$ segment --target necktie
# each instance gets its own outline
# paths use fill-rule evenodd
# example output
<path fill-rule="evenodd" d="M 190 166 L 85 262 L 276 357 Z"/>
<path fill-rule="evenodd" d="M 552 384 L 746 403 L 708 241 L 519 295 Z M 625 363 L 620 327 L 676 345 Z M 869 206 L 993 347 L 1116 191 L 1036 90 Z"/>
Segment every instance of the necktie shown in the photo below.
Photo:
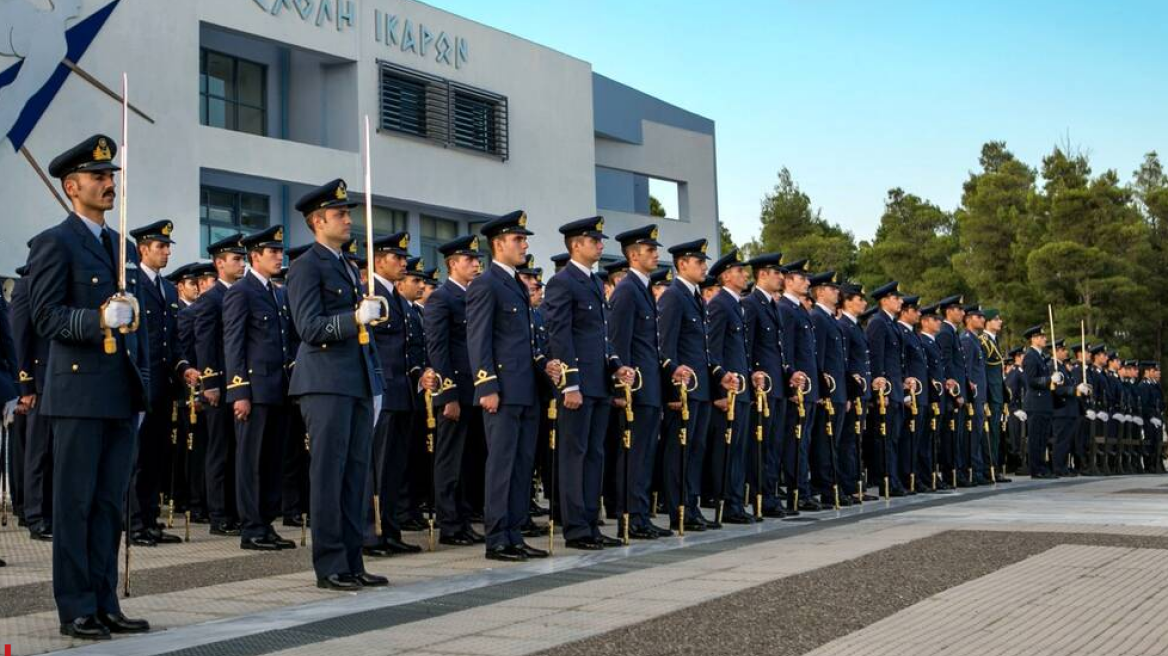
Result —
<path fill-rule="evenodd" d="M 112 240 L 109 234 L 109 230 L 102 228 L 100 235 L 101 242 L 107 253 L 110 259 L 111 264 L 116 263 L 117 259 L 115 256 Z"/>
<path fill-rule="evenodd" d="M 159 297 L 163 302 L 165 308 L 165 304 L 166 298 L 164 292 L 160 274 L 156 274 L 154 280 L 156 289 L 158 293 Z"/>

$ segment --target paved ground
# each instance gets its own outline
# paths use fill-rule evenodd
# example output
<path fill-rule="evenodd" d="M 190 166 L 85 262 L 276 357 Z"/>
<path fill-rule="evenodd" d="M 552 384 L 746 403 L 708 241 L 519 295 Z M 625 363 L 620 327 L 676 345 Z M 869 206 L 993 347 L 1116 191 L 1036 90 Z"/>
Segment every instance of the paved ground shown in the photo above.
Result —
<path fill-rule="evenodd" d="M 149 618 L 160 630 L 150 635 L 71 649 L 69 654 L 161 654 L 241 656 L 265 654 L 576 654 L 803 654 L 1026 653 L 1139 654 L 1168 653 L 1168 630 L 1147 618 L 1165 616 L 1168 595 L 1168 478 L 1131 477 L 1015 483 L 998 487 L 875 503 L 838 513 L 821 513 L 815 522 L 771 522 L 585 554 L 558 549 L 556 558 L 503 568 L 483 559 L 481 549 L 455 549 L 372 562 L 370 569 L 391 576 L 392 588 L 353 594 L 326 593 L 313 587 L 306 548 L 275 556 L 241 553 L 232 541 L 196 532 L 191 544 L 134 550 L 133 597 L 124 602 L 128 613 Z M 39 653 L 72 647 L 58 633 L 47 582 L 48 544 L 31 543 L 11 525 L 0 531 L 0 552 L 11 564 L 0 571 L 0 642 L 11 643 L 15 654 Z"/>

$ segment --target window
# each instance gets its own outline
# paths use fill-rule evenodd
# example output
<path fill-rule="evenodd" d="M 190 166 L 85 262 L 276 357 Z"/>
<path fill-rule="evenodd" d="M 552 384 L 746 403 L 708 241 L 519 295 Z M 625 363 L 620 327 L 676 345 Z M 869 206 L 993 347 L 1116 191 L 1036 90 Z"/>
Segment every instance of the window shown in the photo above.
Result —
<path fill-rule="evenodd" d="M 407 215 L 405 211 L 388 208 L 375 205 L 373 209 L 373 232 L 375 238 L 386 236 L 406 229 L 407 221 Z M 365 208 L 363 204 L 351 209 L 352 225 L 352 235 L 363 237 L 366 233 L 364 214 Z"/>
<path fill-rule="evenodd" d="M 440 272 L 444 273 L 446 269 L 443 256 L 437 250 L 438 246 L 453 239 L 458 236 L 458 222 L 456 221 L 423 215 L 421 219 L 421 253 L 426 267 L 437 266 Z"/>
<path fill-rule="evenodd" d="M 264 65 L 206 49 L 200 49 L 200 123 L 204 125 L 259 135 L 267 135 L 266 84 L 267 69 Z"/>
<path fill-rule="evenodd" d="M 204 253 L 208 245 L 227 237 L 236 232 L 248 234 L 269 227 L 270 223 L 270 198 L 266 195 L 203 186 L 200 191 L 200 233 L 201 249 Z"/>
<path fill-rule="evenodd" d="M 380 129 L 411 135 L 431 140 L 448 147 L 462 148 L 496 156 L 503 160 L 508 159 L 508 103 L 505 97 L 385 62 L 380 62 L 381 102 Z"/>

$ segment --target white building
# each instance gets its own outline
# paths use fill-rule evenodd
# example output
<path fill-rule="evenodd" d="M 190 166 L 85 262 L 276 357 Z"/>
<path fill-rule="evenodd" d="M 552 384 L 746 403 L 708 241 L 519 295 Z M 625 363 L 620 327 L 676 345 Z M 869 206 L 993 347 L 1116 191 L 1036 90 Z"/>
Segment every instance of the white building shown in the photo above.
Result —
<path fill-rule="evenodd" d="M 205 256 L 205 244 L 237 229 L 244 232 L 283 223 L 290 246 L 310 239 L 294 203 L 306 189 L 343 176 L 353 196 L 362 196 L 361 119 L 367 114 L 378 131 L 372 136 L 374 227 L 379 234 L 407 228 L 414 237 L 410 248 L 433 264 L 436 244 L 475 230 L 482 221 L 518 208 L 528 212 L 533 252 L 542 263 L 564 248 L 556 228 L 569 220 L 603 214 L 608 235 L 655 220 L 667 245 L 706 236 L 717 251 L 717 196 L 714 122 L 594 73 L 589 63 L 501 31 L 411 0 L 56 0 L 52 14 L 47 0 L 10 0 L 0 8 L 0 29 L 43 42 L 61 40 L 65 60 L 75 53 L 80 73 L 0 46 L 0 132 L 0 160 L 0 188 L 7 205 L 0 245 L 0 275 L 8 275 L 27 258 L 26 241 L 65 214 L 36 171 L 64 149 L 98 131 L 120 140 L 120 104 L 97 87 L 119 88 L 122 71 L 128 72 L 130 102 L 146 117 L 131 115 L 128 202 L 131 228 L 167 217 L 175 222 L 173 266 Z M 649 215 L 650 187 L 669 212 L 666 220 Z M 46 93 L 59 86 L 59 92 L 45 104 Z"/>

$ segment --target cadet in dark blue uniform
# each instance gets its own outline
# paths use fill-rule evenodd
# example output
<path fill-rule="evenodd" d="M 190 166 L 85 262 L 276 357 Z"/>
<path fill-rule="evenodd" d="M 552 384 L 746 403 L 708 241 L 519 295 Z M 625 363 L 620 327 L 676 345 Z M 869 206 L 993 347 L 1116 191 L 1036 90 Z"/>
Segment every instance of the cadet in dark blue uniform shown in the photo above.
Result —
<path fill-rule="evenodd" d="M 180 381 L 175 390 L 177 404 L 178 426 L 174 480 L 172 486 L 174 493 L 176 510 L 190 512 L 190 522 L 195 523 L 206 523 L 204 463 L 205 457 L 205 428 L 198 418 L 193 426 L 190 422 L 191 385 L 184 380 Z M 194 350 L 193 317 L 192 307 L 198 296 L 198 280 L 206 269 L 215 270 L 208 264 L 190 263 L 179 267 L 165 277 L 175 286 L 177 298 L 174 338 L 178 357 L 186 361 L 196 372 L 194 390 L 198 385 L 198 369 Z M 196 413 L 201 406 L 196 402 Z"/>
<path fill-rule="evenodd" d="M 754 279 L 754 288 L 742 298 L 744 322 L 749 349 L 748 356 L 752 372 L 762 372 L 766 394 L 766 404 L 769 416 L 764 416 L 757 403 L 757 394 L 752 394 L 750 433 L 747 446 L 747 480 L 753 495 L 762 494 L 762 516 L 776 518 L 785 517 L 778 491 L 780 481 L 782 446 L 782 432 L 786 408 L 787 387 L 784 383 L 784 352 L 780 338 L 781 328 L 775 297 L 782 291 L 783 282 L 782 253 L 757 255 L 746 263 L 751 269 Z M 758 460 L 757 428 L 762 426 L 761 465 Z M 748 505 L 756 500 L 748 499 Z"/>
<path fill-rule="evenodd" d="M 1054 478 L 1045 460 L 1046 441 L 1050 438 L 1053 407 L 1052 390 L 1063 382 L 1063 373 L 1052 371 L 1043 351 L 1048 341 L 1041 325 L 1036 325 L 1026 330 L 1023 335 L 1030 343 L 1023 357 L 1023 374 L 1026 391 L 1024 409 L 1027 417 L 1028 459 L 1028 469 L 1032 478 Z"/>
<path fill-rule="evenodd" d="M 288 417 L 288 430 L 283 450 L 281 501 L 284 527 L 302 528 L 309 512 L 310 500 L 309 471 L 309 446 L 307 434 L 301 413 L 293 407 Z M 289 353 L 292 361 L 288 364 L 289 375 L 295 366 L 295 358 L 300 346 L 300 339 L 292 322 L 289 308 Z M 284 250 L 289 263 L 311 249 L 312 243 Z M 287 267 L 282 267 L 279 276 L 272 279 L 283 291 L 286 299 Z"/>
<path fill-rule="evenodd" d="M 270 524 L 281 515 L 281 502 L 283 451 L 287 434 L 287 391 L 293 357 L 290 349 L 292 329 L 285 294 L 270 279 L 279 273 L 283 260 L 283 227 L 275 226 L 245 238 L 241 242 L 248 254 L 250 270 L 226 292 L 223 299 L 223 325 L 226 391 L 225 402 L 232 405 L 236 443 L 236 501 L 241 520 L 241 549 L 270 551 L 295 548 L 295 542 L 279 537 Z"/>
<path fill-rule="evenodd" d="M 547 363 L 535 340 L 528 290 L 518 279 L 515 269 L 525 264 L 527 245 L 526 213 L 517 211 L 486 223 L 481 230 L 490 243 L 492 261 L 487 270 L 470 284 L 467 291 L 468 343 L 471 367 L 474 371 L 475 403 L 482 408 L 487 447 L 485 508 L 486 554 L 488 559 L 515 561 L 547 556 L 547 552 L 525 544 L 520 531 L 528 516 L 539 408 L 536 380 L 542 370 L 559 374 L 558 363 Z"/>
<path fill-rule="evenodd" d="M 936 342 L 936 337 L 941 325 L 937 304 L 933 304 L 920 308 L 917 336 L 925 355 L 927 378 L 922 380 L 926 388 L 917 403 L 921 409 L 917 420 L 925 423 L 924 433 L 916 451 L 914 465 L 919 491 L 934 492 L 948 488 L 945 478 L 936 467 L 936 454 L 943 418 L 941 411 L 944 393 L 944 370 L 940 349 Z"/>
<path fill-rule="evenodd" d="M 372 327 L 371 332 L 376 345 L 385 386 L 379 415 L 376 420 L 373 444 L 373 476 L 368 485 L 371 498 L 375 493 L 379 499 L 381 535 L 376 535 L 373 516 L 365 524 L 365 555 L 382 557 L 398 553 L 414 553 L 420 551 L 419 546 L 402 542 L 402 530 L 398 508 L 406 480 L 416 389 L 410 370 L 410 358 L 408 354 L 408 301 L 399 295 L 396 285 L 404 276 L 408 261 L 409 234 L 405 232 L 398 232 L 374 241 L 374 276 L 376 293 L 387 300 L 389 311 L 387 320 Z"/>
<path fill-rule="evenodd" d="M 18 416 L 12 432 L 24 431 L 24 519 L 33 540 L 48 541 L 52 539 L 53 457 L 53 444 L 50 420 L 42 415 L 39 401 L 43 396 L 50 341 L 37 334 L 31 311 L 29 292 L 29 265 L 23 265 L 15 271 L 20 276 L 12 289 L 11 321 L 16 352 L 20 399 L 17 409 Z"/>
<path fill-rule="evenodd" d="M 181 543 L 181 537 L 163 532 L 158 523 L 160 494 L 172 468 L 172 431 L 177 429 L 175 411 L 176 391 L 183 382 L 198 383 L 198 372 L 180 355 L 176 325 L 178 307 L 177 290 L 160 272 L 168 265 L 172 240 L 173 222 L 163 220 L 129 232 L 137 243 L 139 266 L 137 273 L 143 335 L 149 340 L 151 388 L 149 392 L 150 405 L 138 433 L 136 468 L 130 483 L 136 493 L 131 496 L 131 537 L 134 544 L 144 546 Z"/>
<path fill-rule="evenodd" d="M 423 504 L 428 504 L 431 487 L 433 483 L 431 461 L 427 448 L 427 424 L 424 395 L 419 383 L 424 374 L 427 381 L 437 381 L 430 373 L 424 332 L 423 307 L 420 302 L 425 293 L 427 275 L 423 260 L 420 256 L 407 259 L 403 277 L 395 285 L 398 295 L 404 302 L 406 325 L 407 374 L 412 384 L 414 399 L 408 442 L 408 466 L 397 501 L 396 511 L 402 530 L 426 531 L 428 525 L 423 516 Z"/>
<path fill-rule="evenodd" d="M 1023 471 L 1018 468 L 1024 461 L 1023 455 L 1026 451 L 1024 432 L 1026 416 L 1023 407 L 1025 387 L 1022 369 L 1022 361 L 1025 349 L 1021 347 L 1010 350 L 1009 355 L 1012 365 L 1005 377 L 1005 385 L 1007 393 L 1007 407 L 1010 414 L 1007 423 L 1009 448 L 1016 459 L 1015 471 Z M 1100 409 L 1105 402 L 1101 393 L 1095 397 L 1097 401 L 1096 410 Z M 1101 386 L 1095 388 L 1102 391 L 1106 387 L 1105 380 Z M 1101 465 L 1103 458 L 1101 454 L 1096 462 Z M 1102 371 L 1094 371 L 1092 373 L 1102 377 Z M 1097 421 L 1095 417 L 1090 416 L 1091 422 Z M 1087 430 L 1094 430 L 1094 426 L 1088 426 Z"/>
<path fill-rule="evenodd" d="M 917 468 L 918 458 L 929 421 L 929 377 L 927 356 L 921 340 L 914 328 L 920 322 L 919 296 L 904 296 L 896 325 L 899 332 L 906 391 L 904 400 L 902 429 L 898 454 L 898 472 L 901 482 L 907 485 L 907 491 L 911 495 L 924 488 L 931 478 L 922 477 Z"/>
<path fill-rule="evenodd" d="M 474 386 L 470 368 L 467 336 L 466 289 L 479 274 L 481 266 L 477 236 L 465 236 L 442 244 L 437 248 L 446 261 L 447 280 L 429 296 L 424 317 L 427 351 L 431 367 L 440 380 L 438 392 L 433 397 L 437 422 L 433 473 L 435 508 L 441 543 L 456 546 L 469 546 L 482 539 L 471 526 L 471 508 L 468 502 L 462 471 L 468 432 L 474 420 L 473 395 Z"/>
<path fill-rule="evenodd" d="M 710 417 L 710 402 L 713 398 L 712 385 L 720 383 L 723 372 L 714 370 L 707 345 L 707 322 L 705 306 L 698 285 L 706 278 L 707 242 L 703 239 L 674 246 L 668 249 L 673 258 L 678 275 L 658 300 L 659 317 L 660 353 L 668 377 L 668 408 L 664 416 L 663 491 L 673 530 L 679 529 L 678 507 L 685 505 L 683 530 L 704 531 L 707 527 L 720 528 L 718 524 L 706 520 L 700 513 L 698 504 L 701 487 L 705 443 Z M 679 385 L 685 385 L 692 391 L 687 394 L 689 420 L 683 424 L 679 394 Z M 684 426 L 688 443 L 682 448 L 679 436 Z M 680 496 L 684 478 L 685 499 Z"/>
<path fill-rule="evenodd" d="M 965 447 L 968 458 L 966 470 L 958 470 L 959 481 L 971 485 L 984 485 L 989 483 L 988 460 L 986 437 L 985 414 L 987 406 L 987 382 L 984 356 L 978 334 L 984 326 L 984 314 L 978 304 L 966 305 L 963 321 L 965 329 L 960 336 L 960 344 L 966 365 L 967 391 L 967 402 L 964 410 L 965 430 Z"/>
<path fill-rule="evenodd" d="M 657 241 L 657 227 L 651 224 L 615 235 L 629 266 L 627 275 L 617 283 L 610 300 L 611 308 L 608 324 L 608 335 L 613 349 L 620 361 L 640 372 L 641 387 L 633 393 L 633 417 L 631 446 L 627 453 L 621 449 L 615 462 L 616 491 L 613 500 L 619 516 L 627 511 L 624 506 L 627 496 L 630 519 L 629 536 L 636 539 L 654 539 L 671 535 L 671 531 L 655 526 L 649 517 L 655 510 L 650 507 L 654 465 L 661 428 L 663 369 L 658 340 L 659 329 L 657 304 L 650 290 L 651 276 L 657 269 L 661 244 Z M 628 470 L 629 491 L 624 490 L 626 466 Z"/>
<path fill-rule="evenodd" d="M 0 414 L 1 430 L 7 431 L 8 437 L 4 465 L 11 478 L 6 478 L 5 482 L 12 494 L 13 510 L 19 522 L 25 522 L 24 489 L 24 455 L 25 435 L 15 425 L 20 394 L 18 386 L 19 374 L 19 367 L 9 309 L 7 302 L 0 293 L 0 406 L 3 410 Z"/>
<path fill-rule="evenodd" d="M 621 541 L 601 534 L 597 524 L 604 466 L 604 443 L 610 407 L 610 386 L 615 380 L 628 385 L 633 385 L 634 371 L 623 365 L 608 342 L 606 303 L 602 284 L 592 270 L 603 252 L 603 218 L 593 217 L 569 223 L 559 228 L 570 254 L 570 263 L 548 281 L 543 305 L 548 331 L 548 356 L 563 363 L 560 410 L 557 423 L 558 497 L 566 544 L 570 548 L 592 550 L 621 545 Z"/>
<path fill-rule="evenodd" d="M 286 288 L 294 326 L 301 340 L 288 394 L 298 401 L 311 442 L 311 518 L 313 562 L 318 587 L 345 590 L 388 584 L 386 577 L 366 573 L 362 558 L 364 510 L 368 505 L 366 479 L 370 467 L 375 399 L 383 393 L 382 373 L 375 344 L 358 336 L 372 323 L 383 318 L 380 301 L 362 298 L 358 271 L 342 256 L 341 247 L 350 237 L 352 223 L 349 210 L 357 204 L 348 199 L 346 183 L 339 178 L 307 193 L 296 203 L 296 210 L 304 215 L 315 241 L 311 249 L 291 264 Z"/>
<path fill-rule="evenodd" d="M 1077 344 L 1069 352 L 1063 339 L 1057 339 L 1055 345 L 1055 351 L 1057 362 L 1057 370 L 1065 376 L 1063 382 L 1057 385 L 1053 395 L 1052 432 L 1054 439 L 1054 447 L 1052 451 L 1052 460 L 1055 476 L 1068 476 L 1073 475 L 1068 463 L 1068 456 L 1073 452 L 1079 428 L 1079 419 L 1083 412 L 1080 397 L 1085 397 L 1089 392 L 1089 386 L 1081 384 L 1083 373 L 1076 366 L 1076 361 L 1069 356 L 1078 354 L 1083 345 Z M 1077 467 L 1082 465 L 1079 454 L 1075 453 Z"/>
<path fill-rule="evenodd" d="M 822 509 L 821 505 L 810 496 L 810 462 L 809 458 L 816 407 L 819 400 L 819 373 L 813 324 L 804 303 L 809 287 L 805 259 L 785 265 L 784 295 L 778 301 L 779 316 L 782 329 L 781 339 L 786 357 L 785 383 L 789 388 L 784 430 L 784 449 L 783 462 L 788 498 L 788 513 L 796 514 L 800 511 L 817 511 Z M 801 417 L 799 412 L 800 397 L 799 390 L 807 390 L 801 397 L 803 411 Z M 798 502 L 795 506 L 795 490 L 798 490 Z"/>
<path fill-rule="evenodd" d="M 819 394 L 819 402 L 811 436 L 810 455 L 811 489 L 818 496 L 821 505 L 834 507 L 841 480 L 838 443 L 846 416 L 847 394 L 846 378 L 847 348 L 843 332 L 835 316 L 840 296 L 839 284 L 834 270 L 809 276 L 810 293 L 815 302 L 810 312 L 816 344 Z M 852 505 L 846 495 L 838 494 L 840 506 Z"/>
<path fill-rule="evenodd" d="M 755 387 L 764 387 L 764 375 L 752 371 L 749 355 L 751 347 L 748 340 L 741 298 L 747 287 L 748 279 L 741 253 L 735 248 L 718 259 L 710 269 L 710 275 L 719 281 L 721 289 L 707 304 L 709 316 L 708 341 L 712 359 L 735 378 L 734 390 L 736 394 L 733 422 L 729 418 L 729 396 L 726 390 L 716 389 L 715 408 L 712 412 L 710 438 L 713 442 L 708 467 L 716 482 L 715 497 L 725 506 L 719 521 L 734 524 L 749 524 L 754 522 L 753 513 L 748 513 L 745 496 L 749 411 Z M 731 441 L 726 443 L 727 430 Z"/>
<path fill-rule="evenodd" d="M 838 321 L 844 337 L 847 359 L 846 363 L 847 415 L 839 442 L 838 456 L 840 461 L 841 493 L 854 496 L 856 501 L 875 500 L 863 489 L 866 485 L 865 468 L 861 453 L 865 422 L 868 417 L 867 408 L 871 392 L 871 371 L 867 338 L 863 328 L 859 325 L 859 318 L 867 310 L 867 301 L 862 287 L 852 283 L 844 283 L 841 287 L 842 307 Z"/>
<path fill-rule="evenodd" d="M 986 394 L 989 450 L 988 462 L 995 467 L 995 480 L 998 484 L 1011 482 L 1004 474 L 1004 459 L 1002 453 L 1002 427 L 1004 422 L 1005 394 L 1004 368 L 1005 360 L 1004 351 L 998 340 L 1004 322 L 999 310 L 995 308 L 984 308 L 985 326 L 979 337 L 985 361 L 987 384 Z"/>
<path fill-rule="evenodd" d="M 140 416 L 146 409 L 149 386 L 149 357 L 145 336 L 136 332 L 120 333 L 135 321 L 130 303 L 112 298 L 118 290 L 120 253 L 125 253 L 127 268 L 136 266 L 137 256 L 123 237 L 105 225 L 105 213 L 114 206 L 115 190 L 113 155 L 117 151 L 112 139 L 97 134 L 52 160 L 48 173 L 59 180 L 74 210 L 64 221 L 33 238 L 29 260 L 33 264 L 29 280 L 30 304 L 37 332 L 51 341 L 41 411 L 51 421 L 54 442 L 53 503 L 53 589 L 63 634 L 74 638 L 105 639 L 112 632 L 142 632 L 150 629 L 147 621 L 127 619 L 121 612 L 116 591 L 118 577 L 117 556 L 133 460 L 135 433 Z M 103 351 L 104 330 L 111 330 L 116 346 L 112 355 Z M 132 268 L 126 273 L 127 294 L 139 295 Z"/>
<path fill-rule="evenodd" d="M 894 322 L 902 302 L 897 282 L 893 281 L 874 290 L 870 296 L 880 304 L 867 325 L 866 332 L 869 346 L 873 380 L 873 409 L 868 428 L 872 433 L 874 447 L 880 450 L 874 460 L 881 472 L 882 483 L 887 482 L 887 490 L 881 490 L 891 496 L 903 496 L 907 493 L 899 476 L 899 441 L 903 416 L 904 390 L 904 377 L 900 334 Z M 885 389 L 883 401 L 879 398 L 881 391 Z M 884 405 L 883 413 L 880 408 L 882 401 Z"/>
<path fill-rule="evenodd" d="M 207 250 L 217 271 L 217 281 L 201 293 L 193 308 L 194 320 L 195 352 L 203 387 L 202 397 L 208 402 L 204 412 L 207 437 L 205 471 L 207 494 L 207 508 L 211 523 L 210 532 L 214 535 L 234 536 L 240 534 L 235 491 L 235 468 L 236 452 L 233 409 L 227 406 L 224 398 L 224 368 L 222 307 L 225 292 L 245 274 L 244 249 L 241 243 L 243 235 L 236 233 L 209 245 Z"/>
<path fill-rule="evenodd" d="M 963 300 L 961 296 L 950 296 L 938 301 L 938 308 L 944 318 L 936 339 L 941 352 L 945 375 L 942 435 L 939 460 L 950 485 L 958 485 L 958 472 L 968 472 L 967 456 L 965 444 L 965 418 L 962 414 L 965 410 L 967 383 L 967 372 L 964 355 L 959 336 L 964 315 Z"/>

